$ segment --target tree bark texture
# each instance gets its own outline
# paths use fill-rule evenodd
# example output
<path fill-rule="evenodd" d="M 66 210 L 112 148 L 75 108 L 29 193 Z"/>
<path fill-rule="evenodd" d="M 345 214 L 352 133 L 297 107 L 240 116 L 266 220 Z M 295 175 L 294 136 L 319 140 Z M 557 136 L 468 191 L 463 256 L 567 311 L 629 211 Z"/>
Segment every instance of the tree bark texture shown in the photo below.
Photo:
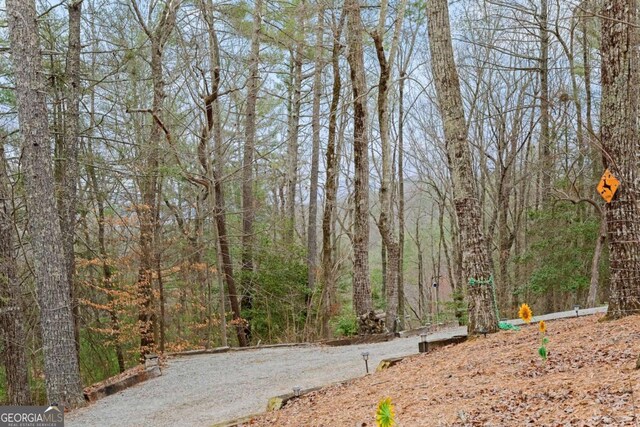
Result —
<path fill-rule="evenodd" d="M 593 255 L 591 268 L 590 283 L 587 301 L 587 307 L 594 307 L 596 306 L 600 277 L 600 266 L 602 255 L 602 250 L 606 243 L 607 227 L 607 223 L 603 215 L 601 215 L 600 222 L 600 226 Z"/>
<path fill-rule="evenodd" d="M 382 0 L 378 25 L 373 37 L 380 70 L 377 105 L 378 109 L 378 120 L 381 144 L 382 160 L 382 173 L 380 191 L 380 213 L 378 221 L 378 226 L 387 254 L 385 277 L 386 317 L 385 321 L 387 329 L 393 332 L 397 330 L 398 310 L 398 290 L 399 246 L 394 231 L 392 216 L 392 167 L 389 113 L 388 108 L 390 81 L 399 40 L 399 34 L 402 24 L 406 0 L 400 2 L 389 58 L 386 57 L 384 46 L 384 38 L 387 8 L 388 4 L 387 0 Z"/>
<path fill-rule="evenodd" d="M 309 216 L 307 237 L 307 256 L 308 278 L 308 287 L 310 295 L 314 292 L 317 273 L 317 220 L 318 198 L 319 162 L 320 152 L 320 136 L 321 128 L 320 123 L 322 88 L 323 90 L 322 74 L 324 67 L 323 48 L 324 50 L 324 23 L 325 5 L 323 0 L 319 0 L 318 8 L 315 39 L 316 41 L 314 63 L 313 98 L 312 103 L 312 149 L 309 203 Z"/>
<path fill-rule="evenodd" d="M 433 0 L 428 4 L 427 13 L 430 50 L 433 75 L 441 117 L 443 122 L 447 154 L 453 185 L 454 205 L 460 233 L 459 243 L 462 254 L 462 266 L 464 278 L 469 284 L 468 291 L 469 336 L 477 335 L 481 331 L 494 332 L 498 330 L 497 308 L 495 298 L 490 260 L 482 231 L 480 206 L 475 187 L 470 151 L 467 139 L 468 128 L 465 120 L 459 80 L 453 52 L 447 0 Z"/>
<path fill-rule="evenodd" d="M 256 108 L 259 86 L 260 38 L 262 22 L 262 0 L 256 0 L 254 7 L 253 27 L 251 41 L 251 48 L 249 60 L 249 76 L 247 84 L 247 97 L 245 115 L 246 119 L 245 126 L 245 137 L 243 157 L 242 186 L 242 206 L 243 210 L 242 221 L 242 253 L 243 291 L 242 306 L 249 311 L 252 307 L 253 293 L 253 285 L 251 277 L 253 273 L 253 251 L 254 239 L 253 234 L 255 214 L 254 197 L 254 180 L 253 171 L 256 131 Z M 246 325 L 245 332 L 248 341 L 250 341 L 251 334 L 250 323 Z"/>
<path fill-rule="evenodd" d="M 296 190 L 298 174 L 298 161 L 299 141 L 300 115 L 302 100 L 302 73 L 304 40 L 302 35 L 296 35 L 298 39 L 291 54 L 291 79 L 289 99 L 290 103 L 289 107 L 288 130 L 287 165 L 287 190 L 286 209 L 287 213 L 286 222 L 286 241 L 292 244 L 295 233 L 295 212 Z M 297 8 L 298 9 L 297 18 L 301 28 L 301 34 L 305 34 L 304 2 L 300 2 Z"/>
<path fill-rule="evenodd" d="M 404 85 L 406 76 L 404 68 L 400 71 L 399 90 L 399 97 L 398 138 L 398 234 L 398 311 L 400 318 L 400 327 L 403 331 L 405 327 L 405 300 L 404 277 L 404 253 L 405 231 L 405 202 L 404 179 Z M 422 295 L 421 288 L 418 294 Z"/>
<path fill-rule="evenodd" d="M 74 326 L 61 229 L 55 199 L 47 108 L 45 99 L 46 85 L 42 70 L 35 3 L 33 0 L 7 0 L 7 7 L 10 43 L 13 59 L 19 122 L 22 142 L 24 175 L 27 205 L 29 213 L 29 229 L 33 250 L 38 302 L 40 306 L 40 320 L 44 357 L 45 382 L 48 400 L 69 407 L 76 407 L 84 404 L 74 333 Z"/>
<path fill-rule="evenodd" d="M 354 157 L 354 207 L 353 222 L 354 226 L 352 239 L 354 264 L 353 283 L 353 301 L 355 314 L 359 316 L 371 312 L 373 307 L 369 274 L 368 248 L 369 244 L 369 175 L 367 113 L 367 90 L 364 65 L 362 38 L 362 25 L 359 0 L 347 0 L 344 5 L 347 15 L 347 27 L 348 59 L 352 84 L 354 123 L 353 127 L 354 137 L 353 143 Z"/>
<path fill-rule="evenodd" d="M 66 105 L 64 135 L 64 142 L 61 152 L 61 176 L 59 206 L 61 227 L 66 263 L 67 275 L 71 293 L 72 309 L 74 317 L 74 332 L 78 353 L 80 348 L 79 338 L 80 326 L 79 306 L 76 298 L 75 279 L 75 255 L 74 246 L 75 240 L 78 170 L 78 149 L 80 134 L 80 114 L 79 110 L 81 97 L 80 69 L 82 0 L 76 0 L 69 3 L 68 9 L 69 17 L 69 35 L 66 68 Z"/>
<path fill-rule="evenodd" d="M 540 58 L 539 60 L 540 68 L 540 152 L 541 184 L 539 189 L 540 195 L 540 199 L 544 205 L 549 201 L 551 193 L 553 168 L 553 164 L 550 129 L 549 78 L 549 42 L 548 19 L 548 4 L 547 0 L 541 0 L 540 5 L 540 13 L 538 17 L 540 28 Z"/>
<path fill-rule="evenodd" d="M 206 147 L 208 138 L 213 138 L 213 150 L 215 158 L 213 165 L 209 165 L 208 156 L 205 162 L 206 172 L 213 184 L 213 195 L 214 212 L 220 257 L 224 281 L 226 285 L 234 320 L 236 324 L 236 332 L 238 340 L 240 346 L 248 346 L 247 338 L 241 320 L 239 297 L 233 270 L 233 264 L 227 230 L 225 194 L 221 177 L 224 172 L 224 149 L 223 145 L 219 95 L 220 87 L 220 62 L 218 38 L 213 19 L 213 6 L 211 0 L 207 0 L 203 8 L 209 29 L 210 57 L 211 92 L 205 99 L 206 124 L 202 136 Z"/>
<path fill-rule="evenodd" d="M 25 321 L 20 286 L 16 277 L 17 266 L 13 243 L 13 237 L 14 229 L 10 196 L 11 192 L 9 179 L 6 168 L 4 150 L 4 145 L 0 145 L 0 330 L 3 344 L 2 359 L 5 367 L 6 381 L 7 403 L 14 405 L 27 405 L 31 403 L 28 375 L 28 368 L 26 352 L 27 339 L 24 327 Z"/>
<path fill-rule="evenodd" d="M 329 112 L 329 118 L 326 157 L 325 197 L 322 224 L 322 259 L 323 281 L 321 320 L 321 335 L 325 338 L 329 338 L 331 333 L 329 326 L 330 318 L 337 313 L 338 303 L 337 299 L 336 278 L 334 272 L 334 266 L 335 260 L 332 239 L 334 235 L 338 177 L 338 156 L 336 152 L 337 118 L 342 83 L 340 73 L 339 60 L 341 48 L 340 42 L 345 16 L 344 9 L 333 32 L 332 59 L 332 72 L 333 76 L 332 91 L 332 97 Z"/>
<path fill-rule="evenodd" d="M 608 317 L 617 318 L 637 313 L 640 309 L 640 175 L 640 146 L 637 129 L 639 76 L 638 61 L 638 38 L 636 2 L 627 0 L 605 0 L 602 9 L 602 61 L 601 70 L 602 80 L 601 135 L 604 164 L 621 183 L 612 201 L 605 206 L 610 263 L 610 296 Z"/>

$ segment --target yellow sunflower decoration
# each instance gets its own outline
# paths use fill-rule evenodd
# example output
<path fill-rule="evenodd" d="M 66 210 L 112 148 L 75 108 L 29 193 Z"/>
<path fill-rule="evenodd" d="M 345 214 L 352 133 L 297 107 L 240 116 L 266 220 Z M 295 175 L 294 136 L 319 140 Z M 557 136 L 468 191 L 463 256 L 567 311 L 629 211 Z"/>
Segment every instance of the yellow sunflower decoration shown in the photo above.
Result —
<path fill-rule="evenodd" d="M 547 330 L 546 325 L 546 324 L 543 320 L 539 322 L 539 330 L 541 334 L 545 334 Z"/>
<path fill-rule="evenodd" d="M 541 341 L 541 345 L 538 350 L 538 354 L 545 363 L 548 357 L 548 351 L 546 347 L 549 341 L 546 335 L 547 330 L 545 321 L 540 321 L 539 324 L 539 330 L 542 336 Z"/>
<path fill-rule="evenodd" d="M 390 397 L 388 397 L 380 401 L 376 413 L 376 427 L 392 427 L 396 425 L 395 418 L 395 410 Z"/>
<path fill-rule="evenodd" d="M 518 314 L 519 317 L 526 323 L 527 323 L 531 322 L 533 315 L 531 308 L 525 303 L 523 303 L 520 308 Z"/>

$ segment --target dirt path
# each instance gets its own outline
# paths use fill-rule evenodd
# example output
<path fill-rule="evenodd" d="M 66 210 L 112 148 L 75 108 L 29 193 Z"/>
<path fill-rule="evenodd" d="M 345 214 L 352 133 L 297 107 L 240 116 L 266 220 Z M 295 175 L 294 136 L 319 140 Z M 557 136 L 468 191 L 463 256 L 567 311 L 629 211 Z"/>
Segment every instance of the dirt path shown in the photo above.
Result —
<path fill-rule="evenodd" d="M 270 397 L 290 392 L 294 386 L 309 388 L 364 375 L 364 363 L 360 353 L 367 350 L 370 354 L 369 367 L 373 370 L 382 359 L 417 353 L 418 337 L 396 339 L 390 342 L 342 347 L 322 347 L 316 346 L 266 349 L 170 359 L 161 377 L 145 382 L 66 415 L 66 425 L 71 427 L 110 426 L 207 426 L 246 415 L 263 412 Z M 429 339 L 449 337 L 464 332 L 465 328 L 453 328 L 433 335 Z M 574 312 L 564 312 L 539 317 L 545 319 L 576 316 Z M 591 314 L 599 309 L 580 310 L 580 314 Z"/>

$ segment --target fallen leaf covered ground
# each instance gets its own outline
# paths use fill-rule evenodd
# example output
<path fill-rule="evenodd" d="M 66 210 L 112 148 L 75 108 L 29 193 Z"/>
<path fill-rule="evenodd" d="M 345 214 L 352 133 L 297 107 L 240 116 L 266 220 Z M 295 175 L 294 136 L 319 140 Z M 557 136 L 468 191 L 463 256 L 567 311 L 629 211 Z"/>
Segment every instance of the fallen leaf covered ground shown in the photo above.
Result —
<path fill-rule="evenodd" d="M 541 336 L 536 323 L 522 327 L 520 331 L 504 331 L 408 358 L 387 370 L 368 375 L 343 384 L 329 386 L 290 402 L 282 409 L 251 420 L 247 426 L 337 426 L 354 427 L 375 426 L 375 413 L 378 401 L 389 396 L 395 406 L 397 426 L 640 426 L 638 406 L 640 402 L 640 371 L 635 368 L 640 349 L 640 315 L 613 321 L 602 321 L 602 316 L 589 316 L 580 318 L 547 322 L 549 360 L 543 362 L 537 354 Z"/>

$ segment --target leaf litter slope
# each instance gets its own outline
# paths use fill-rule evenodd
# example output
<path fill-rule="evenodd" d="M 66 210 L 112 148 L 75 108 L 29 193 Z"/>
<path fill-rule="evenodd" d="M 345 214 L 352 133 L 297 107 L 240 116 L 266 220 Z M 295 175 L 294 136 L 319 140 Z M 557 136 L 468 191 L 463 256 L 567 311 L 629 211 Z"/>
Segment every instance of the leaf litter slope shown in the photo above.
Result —
<path fill-rule="evenodd" d="M 398 424 L 402 426 L 507 426 L 524 425 L 547 426 L 636 426 L 640 393 L 640 371 L 634 369 L 640 349 L 640 315 L 605 323 L 600 315 L 566 320 L 547 322 L 547 329 L 549 357 L 545 364 L 537 354 L 540 338 L 537 323 L 526 326 L 519 331 L 506 331 L 441 349 L 429 354 L 413 356 L 386 371 L 360 378 L 348 384 L 331 386 L 309 394 L 289 404 L 280 411 L 266 414 L 252 421 L 251 426 L 375 426 L 375 410 L 379 401 L 388 395 L 395 404 Z"/>

